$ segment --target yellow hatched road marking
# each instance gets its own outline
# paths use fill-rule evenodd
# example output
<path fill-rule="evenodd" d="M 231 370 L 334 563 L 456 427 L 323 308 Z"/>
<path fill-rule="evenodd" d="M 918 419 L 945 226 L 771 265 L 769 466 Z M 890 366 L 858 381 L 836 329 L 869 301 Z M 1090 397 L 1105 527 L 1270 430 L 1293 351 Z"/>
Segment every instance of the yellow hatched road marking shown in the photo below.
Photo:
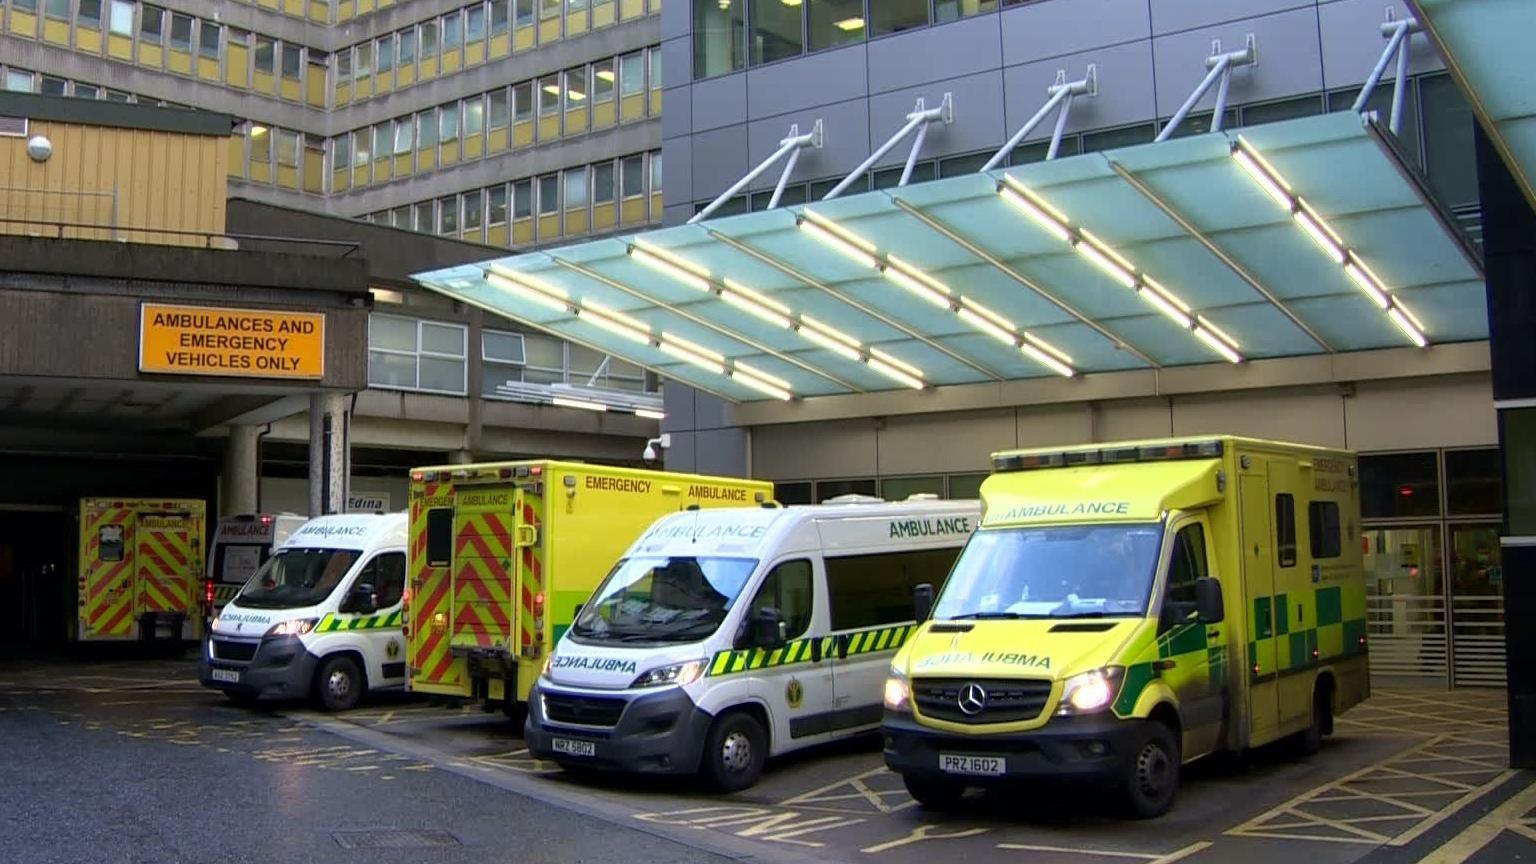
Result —
<path fill-rule="evenodd" d="M 1506 830 L 1536 841 L 1536 820 L 1528 816 L 1536 807 L 1536 783 L 1533 783 L 1452 838 L 1421 860 L 1418 864 L 1461 864 L 1480 851 Z"/>

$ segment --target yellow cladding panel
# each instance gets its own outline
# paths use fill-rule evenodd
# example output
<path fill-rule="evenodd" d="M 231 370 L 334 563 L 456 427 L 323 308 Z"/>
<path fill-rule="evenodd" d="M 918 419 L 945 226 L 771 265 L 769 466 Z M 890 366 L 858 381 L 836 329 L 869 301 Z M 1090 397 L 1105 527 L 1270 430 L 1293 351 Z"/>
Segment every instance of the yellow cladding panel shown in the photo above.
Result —
<path fill-rule="evenodd" d="M 298 183 L 298 169 L 294 166 L 289 166 L 279 165 L 277 169 L 277 184 L 281 187 L 289 189 L 297 189 Z"/>
<path fill-rule="evenodd" d="M 250 168 L 250 178 L 253 182 L 266 183 L 272 183 L 272 167 L 270 162 L 262 162 L 252 161 Z"/>
<path fill-rule="evenodd" d="M 421 79 L 425 80 L 436 77 L 438 70 L 438 57 L 426 57 L 421 60 L 419 64 L 419 74 Z"/>
<path fill-rule="evenodd" d="M 650 207 L 649 220 L 654 222 L 661 221 L 663 214 L 663 202 L 661 193 L 656 192 L 651 194 L 650 199 Z"/>
<path fill-rule="evenodd" d="M 356 15 L 355 4 L 354 0 L 341 0 L 337 8 L 337 23 L 349 21 Z"/>
<path fill-rule="evenodd" d="M 257 0 L 258 5 L 264 8 L 275 10 L 279 8 L 279 4 L 278 0 Z"/>
<path fill-rule="evenodd" d="M 565 226 L 564 235 L 571 236 L 586 233 L 588 228 L 588 214 L 585 208 L 565 211 Z"/>
<path fill-rule="evenodd" d="M 619 0 L 620 4 L 620 18 L 624 20 L 640 17 L 645 14 L 645 9 L 644 0 Z"/>
<path fill-rule="evenodd" d="M 592 124 L 594 129 L 603 129 L 613 126 L 616 122 L 617 118 L 616 103 L 611 99 L 604 102 L 598 103 L 592 108 L 593 115 Z"/>
<path fill-rule="evenodd" d="M 167 68 L 174 73 L 184 75 L 192 75 L 193 57 L 189 52 L 173 49 L 169 53 Z"/>
<path fill-rule="evenodd" d="M 284 0 L 284 7 L 283 11 L 290 16 L 301 17 L 305 16 L 305 0 Z"/>
<path fill-rule="evenodd" d="M 652 116 L 661 116 L 663 93 L 660 89 L 650 90 L 649 103 L 650 101 L 650 112 Z"/>
<path fill-rule="evenodd" d="M 583 34 L 588 30 L 589 24 L 588 12 L 584 10 L 576 11 L 568 11 L 566 20 L 565 31 L 568 38 Z"/>
<path fill-rule="evenodd" d="M 554 140 L 560 137 L 560 116 L 557 114 L 539 118 L 538 131 L 538 137 L 540 141 L 549 141 Z"/>
<path fill-rule="evenodd" d="M 417 151 L 417 161 L 418 171 L 424 173 L 433 170 L 437 167 L 437 153 L 435 147 Z"/>
<path fill-rule="evenodd" d="M 221 70 L 219 60 L 200 57 L 198 59 L 198 76 L 204 80 L 213 81 L 219 81 L 221 77 Z"/>
<path fill-rule="evenodd" d="M 10 14 L 8 25 L 11 33 L 31 38 L 36 38 L 38 27 L 38 18 L 35 14 L 31 14 L 18 11 L 13 8 Z"/>
<path fill-rule="evenodd" d="M 113 34 L 109 34 L 107 50 L 109 56 L 115 59 L 126 61 L 131 61 L 133 56 L 133 41 L 131 37 Z"/>
<path fill-rule="evenodd" d="M 61 21 L 49 18 L 45 18 L 43 22 L 43 39 L 48 42 L 60 45 L 68 45 L 70 36 L 70 24 L 66 21 Z"/>
<path fill-rule="evenodd" d="M 533 49 L 536 43 L 536 29 L 532 26 L 518 27 L 515 32 L 515 43 L 514 50 L 519 53 Z"/>
<path fill-rule="evenodd" d="M 82 29 L 77 28 L 75 32 L 75 46 L 78 51 L 91 54 L 100 54 L 102 50 L 102 34 L 100 30 Z"/>
<path fill-rule="evenodd" d="M 460 155 L 460 145 L 457 140 L 443 143 L 440 148 L 440 163 L 444 166 L 455 164 L 459 161 Z"/>
<path fill-rule="evenodd" d="M 616 223 L 616 205 L 611 203 L 594 204 L 592 218 L 592 226 L 594 231 L 603 231 L 615 227 Z"/>
<path fill-rule="evenodd" d="M 357 13 L 359 16 L 368 14 L 374 11 L 376 7 L 375 0 L 357 0 Z"/>
<path fill-rule="evenodd" d="M 410 176 L 413 172 L 413 156 L 409 153 L 401 155 L 397 155 L 393 157 L 393 172 L 395 177 L 403 177 Z"/>
<path fill-rule="evenodd" d="M 352 93 L 352 86 L 350 82 L 338 82 L 335 89 L 335 98 L 337 107 L 351 103 Z"/>
<path fill-rule="evenodd" d="M 534 123 L 530 121 L 515 122 L 513 128 L 512 144 L 514 148 L 521 148 L 531 146 L 534 141 Z"/>
<path fill-rule="evenodd" d="M 621 105 L 621 122 L 628 123 L 644 118 L 646 108 L 646 95 L 642 93 L 623 97 Z"/>
<path fill-rule="evenodd" d="M 465 50 L 465 66 L 475 66 L 484 63 L 486 58 L 486 45 L 482 42 L 473 42 L 466 45 Z"/>
<path fill-rule="evenodd" d="M 512 242 L 514 246 L 520 246 L 532 243 L 534 239 L 534 225 L 532 219 L 522 219 L 515 222 L 513 226 Z"/>
<path fill-rule="evenodd" d="M 646 221 L 646 200 L 642 197 L 626 198 L 621 204 L 620 214 L 621 224 L 630 225 Z"/>
<path fill-rule="evenodd" d="M 393 88 L 393 71 L 387 72 L 377 73 L 374 78 L 374 90 L 375 94 L 380 95 L 390 92 Z"/>
<path fill-rule="evenodd" d="M 361 100 L 369 98 L 372 94 L 372 76 L 365 76 L 355 80 L 354 89 L 354 99 Z"/>
<path fill-rule="evenodd" d="M 491 37 L 490 44 L 490 55 L 491 59 L 500 59 L 510 55 L 512 52 L 511 33 L 503 33 Z"/>
<path fill-rule="evenodd" d="M 254 90 L 260 93 L 271 95 L 275 93 L 276 81 L 275 77 L 272 73 L 258 71 L 254 73 Z"/>
<path fill-rule="evenodd" d="M 369 184 L 369 167 L 365 164 L 356 166 L 353 168 L 353 187 L 361 187 Z"/>
<path fill-rule="evenodd" d="M 241 89 L 248 89 L 250 85 L 250 50 L 246 45 L 230 44 L 227 48 L 227 61 L 225 69 L 225 81 L 231 86 Z"/>
<path fill-rule="evenodd" d="M 326 98 L 327 82 L 323 71 L 318 67 L 311 67 L 306 83 L 307 97 L 307 102 L 311 107 L 322 108 L 326 107 Z"/>
<path fill-rule="evenodd" d="M 228 140 L 228 176 L 243 179 L 245 175 L 244 150 L 244 137 L 240 135 L 233 135 Z"/>
<path fill-rule="evenodd" d="M 455 48 L 451 50 L 446 51 L 442 54 L 441 67 L 442 74 L 450 74 L 456 72 L 462 67 L 463 61 L 463 54 L 462 49 Z"/>
<path fill-rule="evenodd" d="M 310 9 L 309 16 L 311 20 L 320 23 L 330 23 L 330 13 L 329 4 L 320 0 L 310 0 L 309 9 Z"/>
<path fill-rule="evenodd" d="M 489 227 L 486 241 L 488 245 L 504 248 L 508 246 L 509 234 L 508 227 L 505 223 Z"/>
<path fill-rule="evenodd" d="M 558 214 L 543 216 L 538 217 L 538 239 L 542 241 L 558 238 L 560 236 L 560 218 Z"/>
<path fill-rule="evenodd" d="M 322 194 L 324 190 L 323 180 L 324 176 L 324 165 L 322 155 L 317 151 L 305 152 L 305 159 L 303 169 L 304 180 L 303 191 L 313 194 Z"/>
<path fill-rule="evenodd" d="M 467 230 L 462 233 L 462 239 L 468 242 L 479 243 L 483 243 L 482 230 L 477 228 Z"/>
<path fill-rule="evenodd" d="M 592 27 L 595 29 L 610 26 L 616 22 L 616 5 L 614 0 L 606 0 L 606 2 L 600 2 L 595 5 L 592 11 Z"/>
<path fill-rule="evenodd" d="M 565 135 L 577 135 L 585 133 L 588 129 L 589 109 L 583 107 L 568 110 L 565 115 Z"/>
<path fill-rule="evenodd" d="M 482 157 L 484 149 L 484 141 L 481 135 L 474 135 L 464 139 L 463 144 L 463 159 L 466 161 L 476 160 Z"/>
<path fill-rule="evenodd" d="M 138 61 L 140 65 L 157 69 L 162 68 L 164 61 L 164 51 L 162 46 L 140 43 L 138 47 Z"/>
<path fill-rule="evenodd" d="M 350 172 L 345 169 L 332 172 L 332 192 L 338 192 L 345 191 L 350 188 Z"/>
<path fill-rule="evenodd" d="M 550 19 L 541 21 L 538 26 L 539 36 L 539 44 L 542 45 L 552 43 L 561 39 L 561 22 L 558 16 Z"/>
<path fill-rule="evenodd" d="M 488 144 L 487 149 L 489 153 L 498 153 L 506 150 L 509 145 L 509 132 L 507 128 L 500 128 L 490 129 L 488 135 Z"/>
<path fill-rule="evenodd" d="M 397 87 L 402 88 L 410 86 L 415 83 L 416 77 L 416 63 L 408 63 L 395 69 Z"/>
<path fill-rule="evenodd" d="M 67 195 L 39 195 L 10 205 L 11 216 L 21 212 L 36 213 L 41 220 L 104 227 L 71 230 L 68 235 L 107 240 L 114 217 L 125 241 L 200 244 L 200 238 L 168 236 L 137 229 L 153 228 L 192 231 L 223 231 L 229 140 L 219 136 L 197 136 L 39 121 L 32 124 L 31 133 L 46 136 L 54 142 L 54 156 L 44 164 L 35 163 L 25 157 L 25 139 L 0 139 L 0 185 L 71 192 Z M 25 226 L 0 224 L 0 231 L 16 232 Z"/>
<path fill-rule="evenodd" d="M 388 181 L 392 177 L 391 166 L 391 161 L 388 157 L 374 160 L 373 173 L 375 181 L 380 183 Z"/>
<path fill-rule="evenodd" d="M 295 79 L 283 78 L 281 81 L 280 97 L 286 100 L 293 101 L 299 101 L 301 97 L 300 86 L 300 82 Z"/>

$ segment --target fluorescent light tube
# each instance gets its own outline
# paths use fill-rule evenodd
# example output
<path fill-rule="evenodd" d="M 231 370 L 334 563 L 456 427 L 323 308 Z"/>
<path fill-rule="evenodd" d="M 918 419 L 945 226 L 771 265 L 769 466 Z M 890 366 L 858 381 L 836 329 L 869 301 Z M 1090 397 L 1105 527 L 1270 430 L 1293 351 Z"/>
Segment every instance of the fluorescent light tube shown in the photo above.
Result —
<path fill-rule="evenodd" d="M 943 288 L 918 278 L 895 264 L 893 259 L 892 265 L 885 267 L 883 272 L 887 277 L 918 297 L 937 306 L 947 309 L 951 307 L 952 297 L 947 288 Z"/>
<path fill-rule="evenodd" d="M 1152 288 L 1148 285 L 1143 285 L 1138 290 L 1138 294 L 1150 303 L 1168 318 L 1184 329 L 1188 329 L 1193 325 L 1190 317 L 1182 311 L 1164 294 Z"/>
<path fill-rule="evenodd" d="M 921 378 L 925 377 L 923 371 L 918 367 L 877 348 L 871 347 L 868 352 L 871 356 L 908 373 L 913 376 Z"/>
<path fill-rule="evenodd" d="M 721 299 L 737 308 L 771 324 L 787 329 L 792 326 L 792 321 L 788 316 L 772 308 L 760 301 L 736 288 L 727 287 L 720 292 Z"/>
<path fill-rule="evenodd" d="M 1074 362 L 1072 357 L 1031 332 L 1025 331 L 1023 335 L 1025 341 L 1037 349 L 1052 356 L 1064 364 L 1070 365 Z"/>
<path fill-rule="evenodd" d="M 716 374 L 724 374 L 725 369 L 723 364 L 687 349 L 663 340 L 659 345 L 660 350 L 675 358 Z"/>
<path fill-rule="evenodd" d="M 1387 310 L 1391 304 L 1390 299 L 1373 274 L 1361 263 L 1352 258 L 1344 264 L 1345 272 L 1380 309 Z"/>
<path fill-rule="evenodd" d="M 926 383 L 921 379 L 873 355 L 868 358 L 867 363 L 870 368 L 895 381 L 913 389 L 924 389 Z"/>
<path fill-rule="evenodd" d="M 743 374 L 751 376 L 786 389 L 791 388 L 791 382 L 736 360 L 733 364 L 734 370 Z"/>
<path fill-rule="evenodd" d="M 628 250 L 631 257 L 670 276 L 680 282 L 703 292 L 711 292 L 713 287 L 708 278 L 708 274 L 696 272 L 691 267 L 686 267 L 676 260 L 662 255 L 650 249 L 637 245 L 631 245 Z"/>
<path fill-rule="evenodd" d="M 568 301 L 561 296 L 551 294 L 527 284 L 509 279 L 497 273 L 487 273 L 485 278 L 488 283 L 515 296 L 556 311 L 566 313 L 570 311 Z"/>
<path fill-rule="evenodd" d="M 858 350 L 806 324 L 802 315 L 802 322 L 797 331 L 801 336 L 818 345 L 844 358 L 856 361 L 860 360 L 860 354 Z"/>
<path fill-rule="evenodd" d="M 1324 252 L 1337 264 L 1343 264 L 1346 260 L 1345 252 L 1340 246 L 1329 234 L 1321 223 L 1305 209 L 1296 209 L 1292 215 L 1294 220 L 1314 242 Z"/>
<path fill-rule="evenodd" d="M 802 230 L 845 255 L 855 261 L 871 268 L 878 267 L 878 263 L 874 256 L 862 250 L 845 238 L 810 220 L 801 220 L 798 225 Z"/>
<path fill-rule="evenodd" d="M 1025 192 L 1005 182 L 998 188 L 1003 198 L 1021 210 L 1038 225 L 1059 240 L 1066 242 L 1071 238 L 1064 218 L 1059 218 L 1044 202 L 1032 197 L 1030 193 Z"/>
<path fill-rule="evenodd" d="M 552 403 L 557 406 L 570 408 L 574 408 L 598 412 L 605 412 L 609 410 L 607 405 L 602 403 L 583 401 L 556 396 L 552 398 Z"/>
<path fill-rule="evenodd" d="M 782 401 L 789 401 L 794 398 L 790 391 L 776 386 L 766 381 L 759 380 L 747 375 L 734 375 L 733 379 L 746 386 Z"/>
<path fill-rule="evenodd" d="M 1204 317 L 1196 315 L 1196 321 L 1200 327 L 1209 332 L 1232 349 L 1237 350 L 1241 347 L 1238 342 L 1220 328 Z"/>
<path fill-rule="evenodd" d="M 1027 341 L 1020 346 L 1021 351 L 1035 361 L 1064 377 L 1075 377 L 1074 369 L 1032 343 Z"/>
<path fill-rule="evenodd" d="M 663 412 L 650 409 L 638 408 L 634 412 L 636 416 L 649 419 L 662 420 L 667 416 Z"/>
<path fill-rule="evenodd" d="M 1403 310 L 1394 306 L 1387 311 L 1388 318 L 1417 346 L 1422 348 L 1427 346 L 1428 340 L 1420 331 L 1404 314 Z"/>
<path fill-rule="evenodd" d="M 1017 336 L 1010 330 L 1005 328 L 970 308 L 963 306 L 957 310 L 958 316 L 968 324 L 1010 346 L 1017 344 Z"/>
<path fill-rule="evenodd" d="M 1231 347 L 1204 326 L 1194 328 L 1195 335 L 1229 362 L 1234 364 L 1242 362 L 1242 357 Z"/>
<path fill-rule="evenodd" d="M 1289 192 L 1281 186 L 1279 179 L 1270 175 L 1246 150 L 1240 148 L 1232 150 L 1233 158 L 1239 165 L 1278 205 L 1287 210 L 1291 209 L 1292 204 Z"/>
<path fill-rule="evenodd" d="M 1133 290 L 1136 286 L 1136 281 L 1134 276 L 1128 268 L 1122 266 L 1092 244 L 1086 237 L 1075 244 L 1074 248 L 1102 271 L 1124 287 Z"/>

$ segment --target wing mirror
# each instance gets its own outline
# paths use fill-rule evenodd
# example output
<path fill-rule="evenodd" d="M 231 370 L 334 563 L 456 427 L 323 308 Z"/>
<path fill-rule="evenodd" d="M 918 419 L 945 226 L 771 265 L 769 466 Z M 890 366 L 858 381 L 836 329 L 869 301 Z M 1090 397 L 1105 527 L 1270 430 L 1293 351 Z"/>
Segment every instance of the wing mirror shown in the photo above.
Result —
<path fill-rule="evenodd" d="M 933 609 L 935 594 L 933 584 L 923 583 L 914 586 L 913 599 L 915 621 L 921 623 L 929 618 Z"/>
<path fill-rule="evenodd" d="M 1213 578 L 1203 578 L 1196 581 L 1196 607 L 1199 620 L 1208 624 L 1220 623 L 1224 618 L 1224 603 L 1220 581 Z"/>
<path fill-rule="evenodd" d="M 370 614 L 377 611 L 377 596 L 373 586 L 367 583 L 360 583 L 352 587 L 338 608 L 339 612 L 347 614 Z"/>

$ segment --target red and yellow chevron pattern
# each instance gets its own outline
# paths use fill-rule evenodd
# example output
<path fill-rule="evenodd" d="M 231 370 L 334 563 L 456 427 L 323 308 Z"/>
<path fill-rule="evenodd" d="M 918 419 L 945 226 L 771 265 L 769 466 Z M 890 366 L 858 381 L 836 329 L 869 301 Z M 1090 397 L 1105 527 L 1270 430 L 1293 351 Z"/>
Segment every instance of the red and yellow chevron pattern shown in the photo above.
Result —
<path fill-rule="evenodd" d="M 507 647 L 511 633 L 513 578 L 512 557 L 515 514 L 508 512 L 459 512 L 455 524 L 454 621 L 453 644 L 486 648 L 498 646 Z"/>
<path fill-rule="evenodd" d="M 132 635 L 134 595 L 132 588 L 134 557 L 131 553 L 136 513 L 131 507 L 87 507 L 82 523 L 84 546 L 81 562 L 80 589 L 80 638 L 127 638 Z M 121 544 L 116 544 L 104 561 L 101 552 L 102 529 L 114 527 L 120 532 Z"/>
<path fill-rule="evenodd" d="M 183 613 L 193 624 L 193 637 L 200 628 L 198 587 L 202 576 L 202 559 L 204 502 L 196 500 L 117 500 L 100 498 L 81 501 L 76 639 L 84 640 L 135 639 L 137 617 L 146 612 Z"/>
<path fill-rule="evenodd" d="M 407 606 L 410 628 L 409 644 L 412 685 L 455 689 L 463 685 L 462 664 L 455 664 L 450 650 L 449 623 L 452 619 L 451 596 L 451 570 L 449 566 L 434 566 L 428 560 L 427 510 L 446 498 L 451 506 L 453 490 L 448 483 L 425 483 L 421 495 L 412 495 L 409 525 L 409 556 L 411 599 Z"/>

